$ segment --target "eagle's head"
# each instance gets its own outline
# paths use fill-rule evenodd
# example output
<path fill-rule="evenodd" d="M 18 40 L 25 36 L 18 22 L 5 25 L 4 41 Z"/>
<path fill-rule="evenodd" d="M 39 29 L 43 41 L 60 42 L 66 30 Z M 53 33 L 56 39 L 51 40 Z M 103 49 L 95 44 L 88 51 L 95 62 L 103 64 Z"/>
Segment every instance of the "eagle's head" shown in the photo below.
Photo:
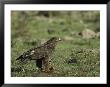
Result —
<path fill-rule="evenodd" d="M 52 42 L 56 42 L 61 41 L 61 38 L 59 37 L 53 37 L 48 41 Z"/>
<path fill-rule="evenodd" d="M 62 40 L 58 37 L 53 37 L 45 43 L 46 46 L 51 49 L 51 48 L 55 48 L 55 47 L 57 43 L 58 42 Z"/>

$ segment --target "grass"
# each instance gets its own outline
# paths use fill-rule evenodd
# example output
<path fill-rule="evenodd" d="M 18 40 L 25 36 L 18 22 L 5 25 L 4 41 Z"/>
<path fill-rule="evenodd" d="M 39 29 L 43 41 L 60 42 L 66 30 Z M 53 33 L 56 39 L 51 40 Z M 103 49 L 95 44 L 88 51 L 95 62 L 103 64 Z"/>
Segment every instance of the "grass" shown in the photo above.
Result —
<path fill-rule="evenodd" d="M 62 17 L 61 15 L 54 16 L 50 18 L 49 17 L 41 16 L 31 16 L 33 12 L 29 12 L 25 14 L 21 14 L 20 12 L 14 11 L 12 13 L 12 19 L 11 24 L 12 22 L 11 39 L 12 37 L 11 44 L 11 76 L 14 77 L 48 77 L 46 76 L 51 77 L 99 77 L 100 75 L 100 43 L 99 38 L 88 39 L 84 39 L 80 36 L 75 35 L 71 36 L 71 32 L 76 32 L 76 33 L 80 32 L 87 27 L 84 26 L 87 25 L 89 29 L 97 30 L 97 26 L 99 26 L 99 23 L 93 21 L 93 18 L 90 22 L 91 18 L 88 23 L 86 20 L 86 23 L 82 17 L 82 19 L 80 18 L 79 20 L 79 15 L 72 13 L 73 17 L 69 22 L 68 18 L 69 16 L 67 15 Z M 58 43 L 54 52 L 51 57 L 52 63 L 54 67 L 54 72 L 50 73 L 45 73 L 40 71 L 36 66 L 35 61 L 27 61 L 29 62 L 25 64 L 18 62 L 20 61 L 16 61 L 17 56 L 18 57 L 24 52 L 31 48 L 36 47 L 40 45 L 52 37 L 54 36 L 57 36 L 62 38 L 62 41 Z M 72 39 L 74 40 L 65 40 L 64 37 L 67 36 L 74 38 Z M 48 29 L 52 29 L 54 32 L 50 34 L 46 31 L 48 31 Z M 68 62 L 72 60 L 76 60 L 76 62 L 70 63 Z M 85 14 L 87 13 L 86 11 Z M 26 17 L 23 16 L 25 15 Z"/>

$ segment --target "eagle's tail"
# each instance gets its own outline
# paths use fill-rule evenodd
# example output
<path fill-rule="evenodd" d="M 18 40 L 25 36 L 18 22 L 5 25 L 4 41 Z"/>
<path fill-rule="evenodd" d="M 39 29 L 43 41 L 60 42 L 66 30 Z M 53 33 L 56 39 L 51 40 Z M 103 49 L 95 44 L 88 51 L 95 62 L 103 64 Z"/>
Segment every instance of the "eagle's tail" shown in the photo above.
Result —
<path fill-rule="evenodd" d="M 30 59 L 31 61 L 31 57 L 27 56 L 27 57 L 23 55 L 19 56 L 16 60 L 16 61 L 20 61 L 19 60 L 23 63 L 27 63 Z"/>
<path fill-rule="evenodd" d="M 20 56 L 15 60 L 19 60 L 23 62 L 25 59 L 22 54 L 21 56 Z"/>

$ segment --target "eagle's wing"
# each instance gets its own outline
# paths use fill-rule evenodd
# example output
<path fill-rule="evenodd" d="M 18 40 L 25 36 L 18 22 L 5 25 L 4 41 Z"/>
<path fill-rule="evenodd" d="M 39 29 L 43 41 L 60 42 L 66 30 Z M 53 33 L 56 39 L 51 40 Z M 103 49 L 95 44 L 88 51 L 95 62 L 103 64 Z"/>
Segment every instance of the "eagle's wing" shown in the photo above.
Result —
<path fill-rule="evenodd" d="M 48 56 L 48 51 L 45 47 L 41 46 L 42 47 L 33 48 L 25 52 L 15 60 L 22 60 L 20 61 L 28 60 L 32 60 L 30 59 L 35 60 L 44 58 Z"/>
<path fill-rule="evenodd" d="M 31 59 L 31 57 L 34 53 L 35 52 L 34 49 L 31 49 L 25 52 L 15 60 L 21 60 L 23 63 L 23 61 L 29 59 L 27 60 Z"/>
<path fill-rule="evenodd" d="M 33 57 L 31 58 L 36 60 L 37 59 L 41 59 L 47 57 L 48 57 L 49 53 L 49 52 L 45 46 L 40 46 L 42 47 L 39 47 L 35 49 L 31 52 L 32 56 Z"/>

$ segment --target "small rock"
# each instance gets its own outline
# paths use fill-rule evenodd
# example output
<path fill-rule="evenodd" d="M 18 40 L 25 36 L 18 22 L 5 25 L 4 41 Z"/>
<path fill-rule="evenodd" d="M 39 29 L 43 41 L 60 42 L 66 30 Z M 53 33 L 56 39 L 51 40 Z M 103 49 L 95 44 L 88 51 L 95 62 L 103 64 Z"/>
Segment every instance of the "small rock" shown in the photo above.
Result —
<path fill-rule="evenodd" d="M 73 63 L 77 63 L 77 61 L 74 57 L 72 60 L 71 58 L 68 62 L 68 64 Z"/>
<path fill-rule="evenodd" d="M 96 36 L 96 33 L 90 29 L 84 29 L 80 34 L 84 39 L 88 39 L 93 38 Z"/>

